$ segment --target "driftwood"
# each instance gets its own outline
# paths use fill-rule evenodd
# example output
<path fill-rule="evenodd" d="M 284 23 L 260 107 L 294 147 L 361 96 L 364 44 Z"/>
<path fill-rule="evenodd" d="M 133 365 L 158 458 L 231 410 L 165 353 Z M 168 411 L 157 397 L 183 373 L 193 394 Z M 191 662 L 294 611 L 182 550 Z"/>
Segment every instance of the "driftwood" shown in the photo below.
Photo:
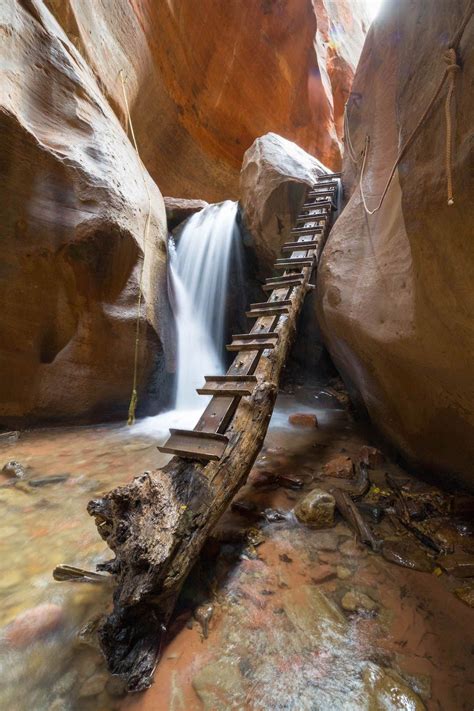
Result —
<path fill-rule="evenodd" d="M 277 393 L 280 375 L 296 332 L 296 325 L 306 292 L 312 287 L 308 283 L 312 270 L 312 261 L 307 259 L 311 265 L 295 264 L 299 272 L 268 279 L 263 289 L 272 292 L 271 301 L 252 305 L 252 316 L 257 319 L 251 334 L 237 334 L 228 349 L 239 351 L 229 372 L 232 376 L 255 375 L 250 395 L 238 398 L 224 397 L 207 407 L 195 430 L 206 431 L 217 421 L 221 423 L 214 432 L 224 432 L 229 441 L 219 459 L 206 463 L 175 456 L 165 468 L 136 477 L 129 485 L 120 487 L 89 503 L 88 511 L 94 517 L 100 534 L 114 553 L 115 559 L 97 568 L 115 575 L 114 607 L 100 627 L 99 636 L 110 670 L 124 679 L 130 691 L 141 691 L 149 686 L 162 649 L 171 615 L 183 584 L 212 529 L 246 479 L 264 441 Z M 313 257 L 316 265 L 323 247 L 330 215 L 325 215 L 326 229 L 305 228 L 306 232 L 320 233 L 315 241 L 302 235 L 303 241 L 288 249 L 288 243 L 281 251 L 292 251 L 295 258 Z M 220 385 L 211 377 L 205 388 L 228 388 L 229 384 Z M 258 351 L 251 347 L 264 341 L 270 345 Z M 319 207 L 311 202 L 302 207 Z M 306 220 L 324 219 L 319 215 Z M 231 387 L 240 389 L 241 385 L 234 383 Z"/>

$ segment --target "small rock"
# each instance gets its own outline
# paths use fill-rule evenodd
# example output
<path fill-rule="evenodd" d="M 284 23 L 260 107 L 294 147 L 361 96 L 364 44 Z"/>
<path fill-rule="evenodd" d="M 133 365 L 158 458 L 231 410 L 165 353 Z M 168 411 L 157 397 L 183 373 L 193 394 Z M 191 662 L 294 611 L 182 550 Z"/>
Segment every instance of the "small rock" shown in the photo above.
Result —
<path fill-rule="evenodd" d="M 373 612 L 378 609 L 378 604 L 371 598 L 367 595 L 359 591 L 350 591 L 345 594 L 341 600 L 341 604 L 344 610 L 351 612 Z"/>
<path fill-rule="evenodd" d="M 209 630 L 209 626 L 214 610 L 214 606 L 210 603 L 206 603 L 199 606 L 194 610 L 194 617 L 200 626 L 201 628 L 203 638 L 206 639 L 208 638 Z"/>
<path fill-rule="evenodd" d="M 105 688 L 108 681 L 108 675 L 104 673 L 98 673 L 88 678 L 81 686 L 79 692 L 79 697 L 82 698 L 90 697 L 99 695 Z"/>
<path fill-rule="evenodd" d="M 376 448 L 367 446 L 363 446 L 360 450 L 359 455 L 359 462 L 367 466 L 372 469 L 380 467 L 384 464 L 385 458 L 382 452 Z"/>
<path fill-rule="evenodd" d="M 329 565 L 319 565 L 316 569 L 311 571 L 311 579 L 313 583 L 319 584 L 329 580 L 335 578 L 336 574 L 333 567 Z"/>
<path fill-rule="evenodd" d="M 351 577 L 352 573 L 349 569 L 344 566 L 343 566 L 338 565 L 336 569 L 337 577 L 341 580 L 345 580 Z"/>
<path fill-rule="evenodd" d="M 326 476 L 347 479 L 353 478 L 354 474 L 354 468 L 353 463 L 350 457 L 344 455 L 340 455 L 333 458 L 323 466 L 323 472 Z"/>
<path fill-rule="evenodd" d="M 21 479 L 25 478 L 26 474 L 26 468 L 19 462 L 13 460 L 8 462 L 3 466 L 2 470 L 2 474 L 8 477 L 12 478 Z"/>
<path fill-rule="evenodd" d="M 288 420 L 291 425 L 299 427 L 309 428 L 313 428 L 313 429 L 318 427 L 318 422 L 317 418 L 315 414 L 309 413 L 297 412 L 289 415 Z"/>
<path fill-rule="evenodd" d="M 385 670 L 374 664 L 368 664 L 362 675 L 363 685 L 364 683 L 363 695 L 364 707 L 371 709 L 390 709 L 397 711 L 408 709 L 412 711 L 425 711 L 426 707 L 418 695 L 392 670 Z"/>
<path fill-rule="evenodd" d="M 461 588 L 458 588 L 454 591 L 456 596 L 463 602 L 470 607 L 474 609 L 474 587 L 465 587 Z"/>
<path fill-rule="evenodd" d="M 40 638 L 55 631 L 61 624 L 64 618 L 63 610 L 60 606 L 50 603 L 46 603 L 30 609 L 19 615 L 7 628 L 5 634 L 5 639 L 8 644 L 13 647 L 23 647 L 30 644 Z"/>
<path fill-rule="evenodd" d="M 334 525 L 335 498 L 327 492 L 321 489 L 314 489 L 305 496 L 297 505 L 293 511 L 300 522 L 308 524 L 316 528 L 327 528 Z"/>

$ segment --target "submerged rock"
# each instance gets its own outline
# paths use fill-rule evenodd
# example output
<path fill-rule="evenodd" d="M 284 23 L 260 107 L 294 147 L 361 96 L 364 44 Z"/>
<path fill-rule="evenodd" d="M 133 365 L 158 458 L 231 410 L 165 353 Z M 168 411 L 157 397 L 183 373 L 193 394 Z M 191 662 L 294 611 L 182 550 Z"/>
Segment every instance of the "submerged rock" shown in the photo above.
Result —
<path fill-rule="evenodd" d="M 290 414 L 288 418 L 289 423 L 293 425 L 298 427 L 311 428 L 317 428 L 318 424 L 317 415 L 310 413 L 299 412 Z"/>
<path fill-rule="evenodd" d="M 385 559 L 398 565 L 423 572 L 431 572 L 433 569 L 433 564 L 421 548 L 415 543 L 408 539 L 401 539 L 399 540 L 385 540 L 382 547 L 382 554 Z"/>
<path fill-rule="evenodd" d="M 314 489 L 305 496 L 297 505 L 293 511 L 300 522 L 310 525 L 315 528 L 326 528 L 334 526 L 335 501 L 333 496 L 327 492 L 321 489 Z"/>
<path fill-rule="evenodd" d="M 344 610 L 352 612 L 373 612 L 377 610 L 379 606 L 371 597 L 359 591 L 354 590 L 346 593 L 341 600 L 341 605 Z"/>
<path fill-rule="evenodd" d="M 350 457 L 343 455 L 339 455 L 332 459 L 323 466 L 323 473 L 325 476 L 332 477 L 349 479 L 354 476 L 354 466 Z"/>
<path fill-rule="evenodd" d="M 28 610 L 18 616 L 6 629 L 4 634 L 4 638 L 8 645 L 15 648 L 27 646 L 40 638 L 57 630 L 62 624 L 64 620 L 64 613 L 63 608 L 55 604 L 50 603 L 46 603 Z"/>
<path fill-rule="evenodd" d="M 381 451 L 373 447 L 368 446 L 364 445 L 361 449 L 359 453 L 359 462 L 367 466 L 372 469 L 374 469 L 383 465 L 385 461 L 385 457 Z"/>
<path fill-rule="evenodd" d="M 27 472 L 26 467 L 19 462 L 14 460 L 11 460 L 4 465 L 0 473 L 5 480 L 12 479 L 25 479 Z"/>
<path fill-rule="evenodd" d="M 364 698 L 361 704 L 361 708 L 365 711 L 379 711 L 383 709 L 391 711 L 425 711 L 426 707 L 418 695 L 394 672 L 390 670 L 385 670 L 374 664 L 369 664 L 363 672 L 362 676 L 364 684 Z"/>

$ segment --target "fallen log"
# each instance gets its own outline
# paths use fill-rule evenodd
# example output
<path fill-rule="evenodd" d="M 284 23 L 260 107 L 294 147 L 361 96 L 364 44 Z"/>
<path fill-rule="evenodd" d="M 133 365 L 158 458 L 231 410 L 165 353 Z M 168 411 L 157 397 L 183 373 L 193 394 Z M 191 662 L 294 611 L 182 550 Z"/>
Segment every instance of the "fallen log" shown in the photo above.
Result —
<path fill-rule="evenodd" d="M 296 322 L 302 306 L 311 270 L 306 268 L 301 286 L 292 289 L 284 298 L 292 298 L 288 313 L 277 317 L 278 340 L 272 350 L 263 351 L 255 371 L 258 383 L 251 396 L 241 398 L 226 433 L 229 443 L 220 459 L 206 464 L 176 457 L 163 469 L 146 473 L 136 478 L 128 485 L 120 487 L 89 503 L 88 511 L 94 517 L 100 534 L 116 556 L 113 560 L 97 567 L 114 575 L 116 583 L 113 599 L 114 607 L 100 627 L 99 638 L 111 672 L 120 675 L 126 682 L 129 691 L 140 691 L 150 686 L 154 670 L 159 659 L 168 624 L 181 588 L 212 529 L 246 479 L 264 440 L 276 397 L 280 375 L 296 331 Z"/>

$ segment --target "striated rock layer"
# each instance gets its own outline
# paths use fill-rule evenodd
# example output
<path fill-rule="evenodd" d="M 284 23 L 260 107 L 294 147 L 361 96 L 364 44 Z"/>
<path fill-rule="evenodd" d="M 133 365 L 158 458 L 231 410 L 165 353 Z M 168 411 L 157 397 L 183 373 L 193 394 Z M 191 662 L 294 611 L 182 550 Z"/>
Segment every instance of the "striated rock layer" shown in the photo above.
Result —
<path fill-rule="evenodd" d="M 139 357 L 140 394 L 156 395 L 157 384 L 151 376 L 163 369 L 163 330 L 167 327 L 166 270 L 166 219 L 162 195 L 138 162 L 136 154 L 88 66 L 41 2 L 6 2 L 0 6 L 0 58 L 2 69 L 0 92 L 0 212 L 2 243 L 0 274 L 0 423 L 4 425 L 44 420 L 126 415 L 132 384 L 137 300 L 144 249 L 144 227 L 148 212 L 147 189 L 151 200 L 151 217 L 143 276 L 143 297 Z M 157 289 L 161 294 L 159 306 L 156 301 Z"/>
<path fill-rule="evenodd" d="M 319 315 L 329 349 L 340 370 L 385 435 L 412 460 L 430 469 L 457 473 L 474 486 L 472 467 L 474 452 L 474 292 L 472 278 L 474 265 L 472 175 L 469 165 L 469 141 L 472 134 L 474 57 L 474 21 L 470 19 L 460 43 L 453 113 L 454 207 L 447 207 L 445 163 L 446 131 L 444 113 L 446 85 L 414 142 L 399 165 L 381 209 L 372 216 L 365 213 L 358 184 L 365 136 L 370 135 L 370 149 L 362 182 L 369 208 L 376 208 L 398 150 L 414 128 L 445 71 L 443 52 L 459 25 L 469 2 L 452 0 L 437 4 L 435 13 L 431 0 L 415 0 L 402 14 L 395 3 L 387 3 L 371 29 L 355 77 L 349 111 L 349 134 L 355 155 L 344 158 L 344 182 L 348 204 L 331 233 L 318 273 Z"/>
<path fill-rule="evenodd" d="M 367 21 L 362 0 L 257 0 L 253 2 L 205 0 L 156 1 L 152 0 L 94 0 L 44 0 L 97 76 L 104 91 L 119 116 L 124 118 L 124 102 L 119 72 L 124 71 L 139 146 L 146 166 L 164 194 L 218 201 L 238 196 L 239 171 L 244 153 L 258 136 L 274 131 L 293 141 L 334 169 L 340 164 L 343 108 L 363 43 Z"/>

